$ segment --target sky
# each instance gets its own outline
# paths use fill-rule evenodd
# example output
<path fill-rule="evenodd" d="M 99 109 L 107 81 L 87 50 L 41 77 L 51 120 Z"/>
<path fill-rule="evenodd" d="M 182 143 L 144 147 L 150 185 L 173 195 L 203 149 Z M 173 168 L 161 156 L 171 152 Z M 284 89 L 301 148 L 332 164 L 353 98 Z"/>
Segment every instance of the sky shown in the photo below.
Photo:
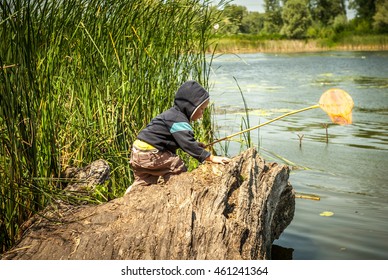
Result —
<path fill-rule="evenodd" d="M 247 7 L 248 11 L 255 11 L 264 12 L 264 0 L 234 0 L 229 4 L 234 4 L 236 5 L 243 6 Z"/>
<path fill-rule="evenodd" d="M 264 0 L 231 0 L 229 4 L 240 5 L 238 6 L 243 6 L 247 7 L 248 11 L 255 11 L 264 12 Z M 217 0 L 214 0 L 210 1 L 216 4 L 220 2 Z"/>

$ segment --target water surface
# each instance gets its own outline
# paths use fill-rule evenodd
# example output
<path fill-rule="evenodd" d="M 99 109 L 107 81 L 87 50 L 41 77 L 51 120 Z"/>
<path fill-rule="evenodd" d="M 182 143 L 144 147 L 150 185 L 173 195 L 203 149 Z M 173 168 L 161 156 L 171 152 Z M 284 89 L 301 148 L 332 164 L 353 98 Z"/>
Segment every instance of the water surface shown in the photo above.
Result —
<path fill-rule="evenodd" d="M 254 126 L 290 111 L 317 104 L 321 95 L 330 88 L 340 88 L 348 92 L 354 99 L 353 124 L 349 126 L 341 126 L 332 124 L 328 116 L 319 108 L 288 117 L 251 132 L 252 141 L 266 159 L 270 161 L 286 162 L 294 167 L 290 175 L 290 181 L 297 193 L 315 194 L 321 197 L 320 201 L 297 199 L 295 217 L 290 225 L 275 244 L 293 250 L 292 259 L 373 259 L 388 259 L 388 132 L 388 52 L 322 52 L 318 53 L 284 54 L 230 54 L 217 56 L 213 62 L 211 79 L 211 98 L 214 103 L 215 113 L 215 121 L 220 138 L 245 128 L 247 120 L 244 108 L 244 98 L 249 111 L 249 125 Z M 228 154 L 232 156 L 240 153 L 241 141 L 245 139 L 237 136 L 234 141 L 228 143 Z M 328 217 L 320 216 L 323 211 L 334 212 L 333 216 Z M 328 129 L 328 143 L 326 143 L 326 125 Z M 300 145 L 299 137 L 303 137 Z"/>

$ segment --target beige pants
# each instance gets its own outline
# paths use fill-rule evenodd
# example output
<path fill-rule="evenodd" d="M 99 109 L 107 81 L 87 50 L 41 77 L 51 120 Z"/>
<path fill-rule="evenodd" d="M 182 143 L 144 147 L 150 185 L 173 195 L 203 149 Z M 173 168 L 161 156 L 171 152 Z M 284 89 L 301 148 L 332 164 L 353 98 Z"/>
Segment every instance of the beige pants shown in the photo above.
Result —
<path fill-rule="evenodd" d="M 156 184 L 161 176 L 166 182 L 170 177 L 172 175 L 176 175 L 188 171 L 183 161 L 175 154 L 169 151 L 164 151 L 164 152 L 156 150 L 148 151 L 143 151 L 133 148 L 132 150 L 130 163 L 134 174 L 135 180 L 131 186 L 141 185 L 145 186 L 147 185 Z"/>

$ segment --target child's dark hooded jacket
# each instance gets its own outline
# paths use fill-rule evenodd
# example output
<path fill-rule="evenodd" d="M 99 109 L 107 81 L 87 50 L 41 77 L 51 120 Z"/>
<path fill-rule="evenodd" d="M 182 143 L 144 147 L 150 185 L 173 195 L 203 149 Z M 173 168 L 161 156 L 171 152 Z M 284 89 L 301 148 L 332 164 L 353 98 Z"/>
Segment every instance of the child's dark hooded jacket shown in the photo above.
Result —
<path fill-rule="evenodd" d="M 210 152 L 199 146 L 199 143 L 195 140 L 193 130 L 190 124 L 191 117 L 200 106 L 209 99 L 209 93 L 200 85 L 194 81 L 188 81 L 181 86 L 176 93 L 173 107 L 157 116 L 140 132 L 137 138 L 152 145 L 159 150 L 162 151 L 168 150 L 175 153 L 178 148 L 180 148 L 201 162 L 210 156 Z"/>

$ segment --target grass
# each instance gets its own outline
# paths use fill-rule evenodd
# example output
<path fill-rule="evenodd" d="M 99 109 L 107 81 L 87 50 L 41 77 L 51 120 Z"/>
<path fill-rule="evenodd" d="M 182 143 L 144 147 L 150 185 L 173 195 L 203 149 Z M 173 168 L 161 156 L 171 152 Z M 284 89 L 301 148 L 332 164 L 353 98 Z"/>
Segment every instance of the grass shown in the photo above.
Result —
<path fill-rule="evenodd" d="M 89 0 L 47 1 L 8 0 L 0 2 L 0 191 L 0 254 L 10 248 L 16 240 L 20 226 L 32 215 L 56 199 L 64 199 L 60 174 L 67 166 L 82 166 L 100 158 L 108 161 L 111 167 L 112 194 L 107 195 L 104 187 L 96 195 L 97 200 L 120 196 L 131 183 L 132 175 L 128 160 L 131 144 L 137 134 L 153 117 L 171 106 L 175 91 L 186 79 L 195 79 L 207 88 L 210 65 L 204 54 L 213 48 L 210 43 L 213 16 L 207 6 L 207 1 L 157 1 L 151 0 L 133 1 L 117 0 L 113 1 Z M 208 110 L 203 121 L 195 125 L 195 129 L 202 141 L 207 142 L 211 137 L 211 118 Z"/>

